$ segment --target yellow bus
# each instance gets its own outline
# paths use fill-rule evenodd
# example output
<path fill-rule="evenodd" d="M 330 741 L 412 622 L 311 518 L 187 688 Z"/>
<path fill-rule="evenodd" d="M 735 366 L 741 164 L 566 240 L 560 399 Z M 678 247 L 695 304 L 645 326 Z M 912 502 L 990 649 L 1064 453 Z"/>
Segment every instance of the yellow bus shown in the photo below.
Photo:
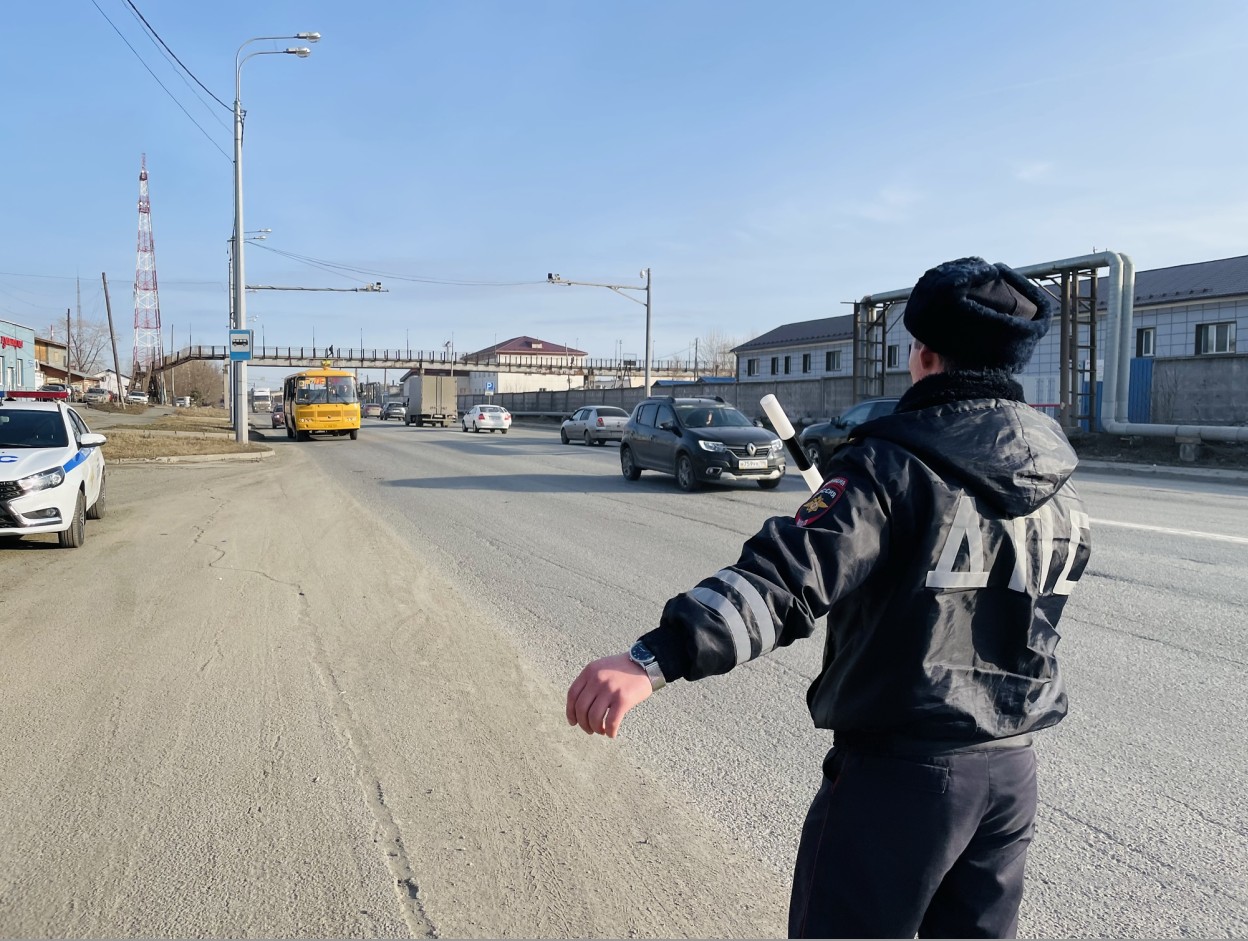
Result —
<path fill-rule="evenodd" d="M 287 376 L 283 383 L 283 420 L 288 438 L 304 441 L 309 440 L 312 434 L 349 435 L 352 440 L 357 439 L 361 421 L 361 412 L 356 380 L 351 372 L 332 368 L 329 360 L 323 360 L 320 368 L 314 368 Z"/>

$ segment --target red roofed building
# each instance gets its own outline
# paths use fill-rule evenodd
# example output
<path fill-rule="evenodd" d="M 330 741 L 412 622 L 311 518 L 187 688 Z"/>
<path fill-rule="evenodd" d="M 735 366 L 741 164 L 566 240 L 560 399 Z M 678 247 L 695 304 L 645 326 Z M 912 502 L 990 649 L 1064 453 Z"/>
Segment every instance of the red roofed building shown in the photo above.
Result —
<path fill-rule="evenodd" d="M 506 340 L 472 353 L 464 354 L 459 362 L 466 363 L 470 378 L 467 394 L 477 396 L 489 391 L 496 393 L 556 390 L 583 387 L 586 377 L 570 371 L 584 367 L 587 353 L 567 346 L 526 336 Z M 509 371 L 508 366 L 523 366 L 533 371 Z"/>

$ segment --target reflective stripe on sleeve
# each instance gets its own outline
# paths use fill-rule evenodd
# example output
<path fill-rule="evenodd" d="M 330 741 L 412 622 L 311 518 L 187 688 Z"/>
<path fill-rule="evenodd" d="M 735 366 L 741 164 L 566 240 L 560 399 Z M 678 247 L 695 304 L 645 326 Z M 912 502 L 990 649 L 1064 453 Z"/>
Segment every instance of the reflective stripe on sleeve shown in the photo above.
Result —
<path fill-rule="evenodd" d="M 723 620 L 728 628 L 735 650 L 737 664 L 749 661 L 751 652 L 748 630 L 740 613 L 726 597 L 708 588 L 699 586 L 688 593 L 690 597 L 717 612 Z"/>
<path fill-rule="evenodd" d="M 752 583 L 736 572 L 729 569 L 723 569 L 716 573 L 715 577 L 729 585 L 742 595 L 750 609 L 757 627 L 760 641 L 759 656 L 766 654 L 774 648 L 776 641 L 776 632 L 771 613 L 762 596 Z"/>

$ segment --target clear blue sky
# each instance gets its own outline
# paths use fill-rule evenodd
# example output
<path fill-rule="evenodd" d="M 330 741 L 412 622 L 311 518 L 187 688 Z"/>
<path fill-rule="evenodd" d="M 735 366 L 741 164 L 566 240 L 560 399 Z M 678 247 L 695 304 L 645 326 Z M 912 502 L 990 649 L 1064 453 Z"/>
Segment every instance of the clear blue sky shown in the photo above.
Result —
<path fill-rule="evenodd" d="M 654 269 L 654 353 L 681 356 L 712 330 L 741 341 L 784 323 L 845 313 L 844 300 L 909 285 L 930 265 L 968 253 L 1021 266 L 1106 248 L 1126 252 L 1144 269 L 1248 253 L 1243 63 L 1248 42 L 1248 3 L 1223 2 L 868 3 L 707 0 L 507 0 L 304 2 L 133 0 L 170 48 L 219 99 L 232 104 L 234 51 L 248 37 L 320 31 L 311 57 L 257 56 L 243 67 L 245 227 L 273 229 L 265 246 L 361 270 L 358 275 L 324 270 L 254 246 L 247 251 L 246 283 L 347 287 L 381 279 L 389 294 L 251 293 L 247 310 L 268 344 L 364 346 L 436 350 L 453 337 L 457 353 L 525 334 L 606 356 L 643 353 L 644 309 L 600 288 L 550 288 L 544 276 L 636 284 L 641 267 Z M 42 329 L 76 305 L 74 276 L 81 276 L 84 314 L 104 318 L 100 273 L 107 272 L 124 361 L 132 348 L 139 155 L 147 153 L 162 319 L 178 345 L 226 341 L 226 243 L 232 228 L 231 113 L 184 80 L 146 35 L 125 0 L 53 0 L 7 6 L 0 74 L 6 96 L 0 317 Z M 109 19 L 201 127 L 190 121 L 110 25 Z"/>

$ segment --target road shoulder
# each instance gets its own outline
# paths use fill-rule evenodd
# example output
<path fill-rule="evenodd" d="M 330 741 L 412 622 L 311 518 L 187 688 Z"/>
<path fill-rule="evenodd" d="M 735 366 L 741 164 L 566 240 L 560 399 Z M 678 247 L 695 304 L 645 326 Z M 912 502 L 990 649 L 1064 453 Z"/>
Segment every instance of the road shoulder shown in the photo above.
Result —
<path fill-rule="evenodd" d="M 655 782 L 620 740 L 589 739 L 562 722 L 563 689 L 552 687 L 442 574 L 292 447 L 264 462 L 110 467 L 110 516 L 90 524 L 88 544 L 68 561 L 61 549 L 14 550 L 6 606 L 6 726 L 13 734 L 0 791 L 31 796 L 10 820 L 0 877 L 17 890 L 0 907 L 0 923 L 17 933 L 219 935 L 518 937 L 764 937 L 784 932 L 785 881 L 720 838 L 731 822 L 710 821 Z M 45 629 L 47 599 L 63 593 L 66 560 L 98 589 L 66 600 Z"/>

